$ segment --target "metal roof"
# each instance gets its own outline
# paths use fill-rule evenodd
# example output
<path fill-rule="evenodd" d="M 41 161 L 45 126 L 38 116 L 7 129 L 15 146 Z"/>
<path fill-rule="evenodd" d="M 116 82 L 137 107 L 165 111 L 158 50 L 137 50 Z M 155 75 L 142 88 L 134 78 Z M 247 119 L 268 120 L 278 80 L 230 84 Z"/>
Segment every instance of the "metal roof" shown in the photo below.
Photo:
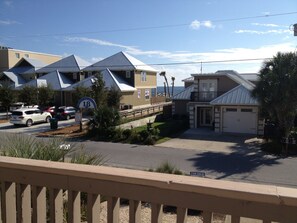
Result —
<path fill-rule="evenodd" d="M 172 97 L 174 98 L 171 99 L 176 100 L 190 100 L 191 98 L 191 94 L 194 90 L 194 85 L 192 85 L 188 87 L 184 90 Z"/>
<path fill-rule="evenodd" d="M 246 87 L 245 85 L 238 85 L 238 86 L 234 88 L 222 95 L 216 98 L 210 102 L 210 104 L 215 105 L 252 105 L 254 106 L 259 105 L 259 104 L 256 99 L 251 96 L 251 90 Z"/>
<path fill-rule="evenodd" d="M 115 74 L 110 71 L 109 69 L 105 69 L 104 71 L 101 71 L 102 76 L 103 80 L 105 83 L 105 87 L 110 88 L 113 86 L 115 87 L 122 92 L 126 92 L 135 91 L 136 89 L 128 84 L 128 83 Z M 75 90 L 76 87 L 80 86 L 87 87 L 91 87 L 94 83 L 94 78 L 96 78 L 94 75 L 72 85 L 66 89 L 64 90 L 68 91 L 72 91 Z"/>
<path fill-rule="evenodd" d="M 84 60 L 77 56 L 73 55 L 71 55 L 53 63 L 42 68 L 37 70 L 36 73 L 49 73 L 54 71 L 57 70 L 60 72 L 64 73 L 69 72 L 79 72 L 86 67 L 90 65 L 90 63 Z"/>
<path fill-rule="evenodd" d="M 9 71 L 6 71 L 1 73 L 6 76 L 10 79 L 10 80 L 14 82 L 15 87 L 17 87 L 27 82 L 17 73 Z"/>
<path fill-rule="evenodd" d="M 130 55 L 122 51 L 102 60 L 85 68 L 83 71 L 99 71 L 103 70 L 107 68 L 111 70 L 117 71 L 118 70 L 139 70 L 156 72 L 158 71 L 150 66 L 149 66 L 135 58 Z"/>
<path fill-rule="evenodd" d="M 32 80 L 26 83 L 19 87 L 17 88 L 19 89 L 23 88 L 25 86 L 33 86 L 37 87 L 46 86 L 51 86 L 52 89 L 57 91 L 58 90 L 63 90 L 73 84 L 74 83 L 65 76 L 57 71 L 54 71 L 52 72 L 40 77 L 37 79 Z"/>
<path fill-rule="evenodd" d="M 184 82 L 194 82 L 194 77 L 189 77 L 182 80 Z"/>

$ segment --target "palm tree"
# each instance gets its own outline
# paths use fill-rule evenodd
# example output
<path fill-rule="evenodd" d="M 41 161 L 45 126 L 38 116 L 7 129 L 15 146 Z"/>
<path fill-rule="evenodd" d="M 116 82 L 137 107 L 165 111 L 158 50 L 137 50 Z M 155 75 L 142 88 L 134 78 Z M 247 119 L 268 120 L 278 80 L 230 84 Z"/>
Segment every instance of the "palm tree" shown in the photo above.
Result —
<path fill-rule="evenodd" d="M 162 71 L 159 75 L 164 77 L 167 87 L 167 94 L 170 99 L 170 94 L 168 82 L 166 75 L 166 72 L 164 71 Z M 165 94 L 166 96 L 166 91 Z"/>
<path fill-rule="evenodd" d="M 172 83 L 172 94 L 171 94 L 173 98 L 174 92 L 174 85 L 175 77 L 171 77 Z"/>
<path fill-rule="evenodd" d="M 293 126 L 295 117 L 297 113 L 297 53 L 280 53 L 280 52 L 271 59 L 264 62 L 262 67 L 260 71 L 259 80 L 255 88 L 252 93 L 253 95 L 260 103 L 262 110 L 266 112 L 273 120 L 277 122 L 280 132 L 280 137 L 288 137 L 290 131 Z"/>

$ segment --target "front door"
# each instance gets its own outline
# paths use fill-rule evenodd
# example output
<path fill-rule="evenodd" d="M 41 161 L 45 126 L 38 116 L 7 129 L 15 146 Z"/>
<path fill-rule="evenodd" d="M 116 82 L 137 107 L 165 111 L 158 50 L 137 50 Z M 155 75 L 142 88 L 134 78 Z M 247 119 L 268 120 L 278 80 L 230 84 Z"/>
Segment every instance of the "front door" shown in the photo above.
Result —
<path fill-rule="evenodd" d="M 200 108 L 200 126 L 212 126 L 212 108 Z"/>

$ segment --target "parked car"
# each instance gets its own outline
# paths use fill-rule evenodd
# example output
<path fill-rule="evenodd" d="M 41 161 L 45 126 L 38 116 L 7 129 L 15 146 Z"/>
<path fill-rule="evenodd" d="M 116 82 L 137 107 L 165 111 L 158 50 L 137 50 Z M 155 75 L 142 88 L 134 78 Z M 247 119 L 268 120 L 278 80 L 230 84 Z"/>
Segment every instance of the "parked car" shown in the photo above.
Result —
<path fill-rule="evenodd" d="M 70 120 L 68 119 L 73 118 L 75 117 L 76 109 L 74 107 L 68 106 L 63 106 L 58 108 L 56 117 L 59 119 L 63 119 Z"/>
<path fill-rule="evenodd" d="M 50 106 L 52 107 L 48 107 L 43 110 L 45 112 L 49 112 L 52 116 L 53 118 L 55 115 L 55 106 Z"/>
<path fill-rule="evenodd" d="M 12 112 L 10 122 L 11 123 L 15 125 L 25 125 L 29 127 L 30 126 L 35 123 L 48 122 L 49 122 L 52 117 L 50 113 L 48 112 L 43 112 L 40 110 L 36 108 L 21 108 L 13 111 Z"/>
<path fill-rule="evenodd" d="M 17 102 L 12 104 L 11 105 L 9 109 L 10 112 L 15 111 L 13 110 L 19 109 L 25 106 L 25 103 L 21 102 Z"/>

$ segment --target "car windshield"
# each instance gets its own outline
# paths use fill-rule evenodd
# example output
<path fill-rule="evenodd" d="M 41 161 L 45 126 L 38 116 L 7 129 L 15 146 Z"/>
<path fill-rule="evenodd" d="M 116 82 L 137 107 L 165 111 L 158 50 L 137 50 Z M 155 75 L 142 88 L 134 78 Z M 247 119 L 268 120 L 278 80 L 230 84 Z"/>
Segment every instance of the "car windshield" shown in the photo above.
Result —
<path fill-rule="evenodd" d="M 23 113 L 19 111 L 13 111 L 12 114 L 14 116 L 21 116 Z"/>

